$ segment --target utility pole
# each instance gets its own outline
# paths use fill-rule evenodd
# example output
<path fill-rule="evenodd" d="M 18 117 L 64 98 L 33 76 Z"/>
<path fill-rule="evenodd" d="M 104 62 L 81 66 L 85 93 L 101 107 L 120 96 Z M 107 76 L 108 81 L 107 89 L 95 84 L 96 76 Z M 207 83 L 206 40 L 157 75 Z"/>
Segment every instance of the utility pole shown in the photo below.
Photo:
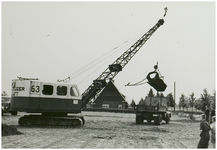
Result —
<path fill-rule="evenodd" d="M 175 98 L 175 81 L 174 84 L 174 113 L 175 111 L 175 105 L 176 107 Z"/>

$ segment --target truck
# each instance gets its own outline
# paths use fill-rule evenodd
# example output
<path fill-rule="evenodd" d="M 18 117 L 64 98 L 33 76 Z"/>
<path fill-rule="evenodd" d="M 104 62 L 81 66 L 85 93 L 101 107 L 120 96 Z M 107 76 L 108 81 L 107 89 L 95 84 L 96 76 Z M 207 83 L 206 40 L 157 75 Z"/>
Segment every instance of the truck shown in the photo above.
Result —
<path fill-rule="evenodd" d="M 143 104 L 138 105 L 137 104 L 135 108 L 136 112 L 136 124 L 142 124 L 144 121 L 145 120 L 149 123 L 151 123 L 152 120 L 154 120 L 154 124 L 158 125 L 162 124 L 162 120 L 163 120 L 168 124 L 170 120 L 171 116 L 171 112 L 167 111 L 167 98 L 163 97 L 150 97 L 146 96 Z"/>

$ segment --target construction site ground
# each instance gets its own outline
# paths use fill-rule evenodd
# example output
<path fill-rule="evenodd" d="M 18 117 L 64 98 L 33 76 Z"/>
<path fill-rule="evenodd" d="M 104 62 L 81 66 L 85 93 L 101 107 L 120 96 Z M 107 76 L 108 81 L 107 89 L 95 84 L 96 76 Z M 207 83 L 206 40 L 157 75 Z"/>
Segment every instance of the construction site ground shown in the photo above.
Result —
<path fill-rule="evenodd" d="M 184 149 L 188 148 L 192 149 L 196 148 L 200 138 L 199 123 L 199 116 L 194 116 L 196 120 L 192 121 L 187 115 L 176 115 L 172 114 L 171 122 L 167 125 L 163 120 L 162 125 L 158 126 L 154 125 L 154 123 L 148 124 L 145 120 L 143 124 L 137 125 L 135 122 L 135 114 L 123 113 L 99 112 L 92 112 L 86 111 L 82 113 L 86 121 L 84 126 L 77 128 L 68 128 L 46 127 L 20 127 L 18 124 L 18 119 L 26 113 L 19 112 L 17 116 L 13 116 L 9 114 L 5 114 L 2 118 L 2 123 L 16 127 L 19 132 L 24 134 L 2 136 L 1 142 L 2 149 L 12 149 L 35 148 L 40 149 L 44 148 L 55 149 L 75 148 L 87 149 L 101 149 L 105 148 L 110 149 L 135 149 L 133 148 L 144 149 L 149 148 L 153 149 L 164 148 L 175 149 L 180 148 Z M 211 149 L 215 148 L 210 141 L 209 148 Z"/>

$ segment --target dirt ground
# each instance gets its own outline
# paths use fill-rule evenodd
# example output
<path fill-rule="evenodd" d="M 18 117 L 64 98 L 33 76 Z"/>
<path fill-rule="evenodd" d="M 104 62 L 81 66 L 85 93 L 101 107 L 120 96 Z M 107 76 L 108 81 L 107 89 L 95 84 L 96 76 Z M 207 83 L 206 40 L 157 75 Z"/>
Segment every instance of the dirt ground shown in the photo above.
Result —
<path fill-rule="evenodd" d="M 172 115 L 171 122 L 167 125 L 163 120 L 163 124 L 159 126 L 153 124 L 149 124 L 145 121 L 140 125 L 135 124 L 135 114 L 118 113 L 98 112 L 81 112 L 87 122 L 84 126 L 77 128 L 54 128 L 32 127 L 20 127 L 18 124 L 18 119 L 25 114 L 19 112 L 17 116 L 12 116 L 6 113 L 2 119 L 2 123 L 6 123 L 8 125 L 14 125 L 18 130 L 24 134 L 18 135 L 2 136 L 1 145 L 3 149 L 10 148 L 10 149 L 17 148 L 21 149 L 26 148 L 35 148 L 42 149 L 46 148 L 55 149 L 76 148 L 87 149 L 85 148 L 94 149 L 102 149 L 106 148 L 111 149 L 120 149 L 118 148 L 127 149 L 132 149 L 136 148 L 140 149 L 144 148 L 159 149 L 165 148 L 174 149 L 182 148 L 183 149 L 195 149 L 199 141 L 199 118 L 195 121 L 190 120 L 188 117 L 184 116 Z M 214 148 L 211 142 L 209 145 L 210 150 Z"/>

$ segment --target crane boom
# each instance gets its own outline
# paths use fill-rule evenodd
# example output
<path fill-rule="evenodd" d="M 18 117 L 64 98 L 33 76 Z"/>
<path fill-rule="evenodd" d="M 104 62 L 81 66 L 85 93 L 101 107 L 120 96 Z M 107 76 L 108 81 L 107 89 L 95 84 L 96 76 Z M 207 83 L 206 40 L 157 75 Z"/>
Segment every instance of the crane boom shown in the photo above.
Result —
<path fill-rule="evenodd" d="M 108 82 L 114 78 L 126 65 L 132 58 L 140 49 L 152 35 L 162 24 L 163 26 L 164 20 L 162 19 L 160 19 L 155 25 L 138 40 L 128 49 L 107 68 L 96 80 L 94 80 L 92 84 L 86 89 L 82 95 L 82 107 L 85 107 L 88 102 L 95 97 L 97 93 L 98 93 L 106 86 Z"/>

